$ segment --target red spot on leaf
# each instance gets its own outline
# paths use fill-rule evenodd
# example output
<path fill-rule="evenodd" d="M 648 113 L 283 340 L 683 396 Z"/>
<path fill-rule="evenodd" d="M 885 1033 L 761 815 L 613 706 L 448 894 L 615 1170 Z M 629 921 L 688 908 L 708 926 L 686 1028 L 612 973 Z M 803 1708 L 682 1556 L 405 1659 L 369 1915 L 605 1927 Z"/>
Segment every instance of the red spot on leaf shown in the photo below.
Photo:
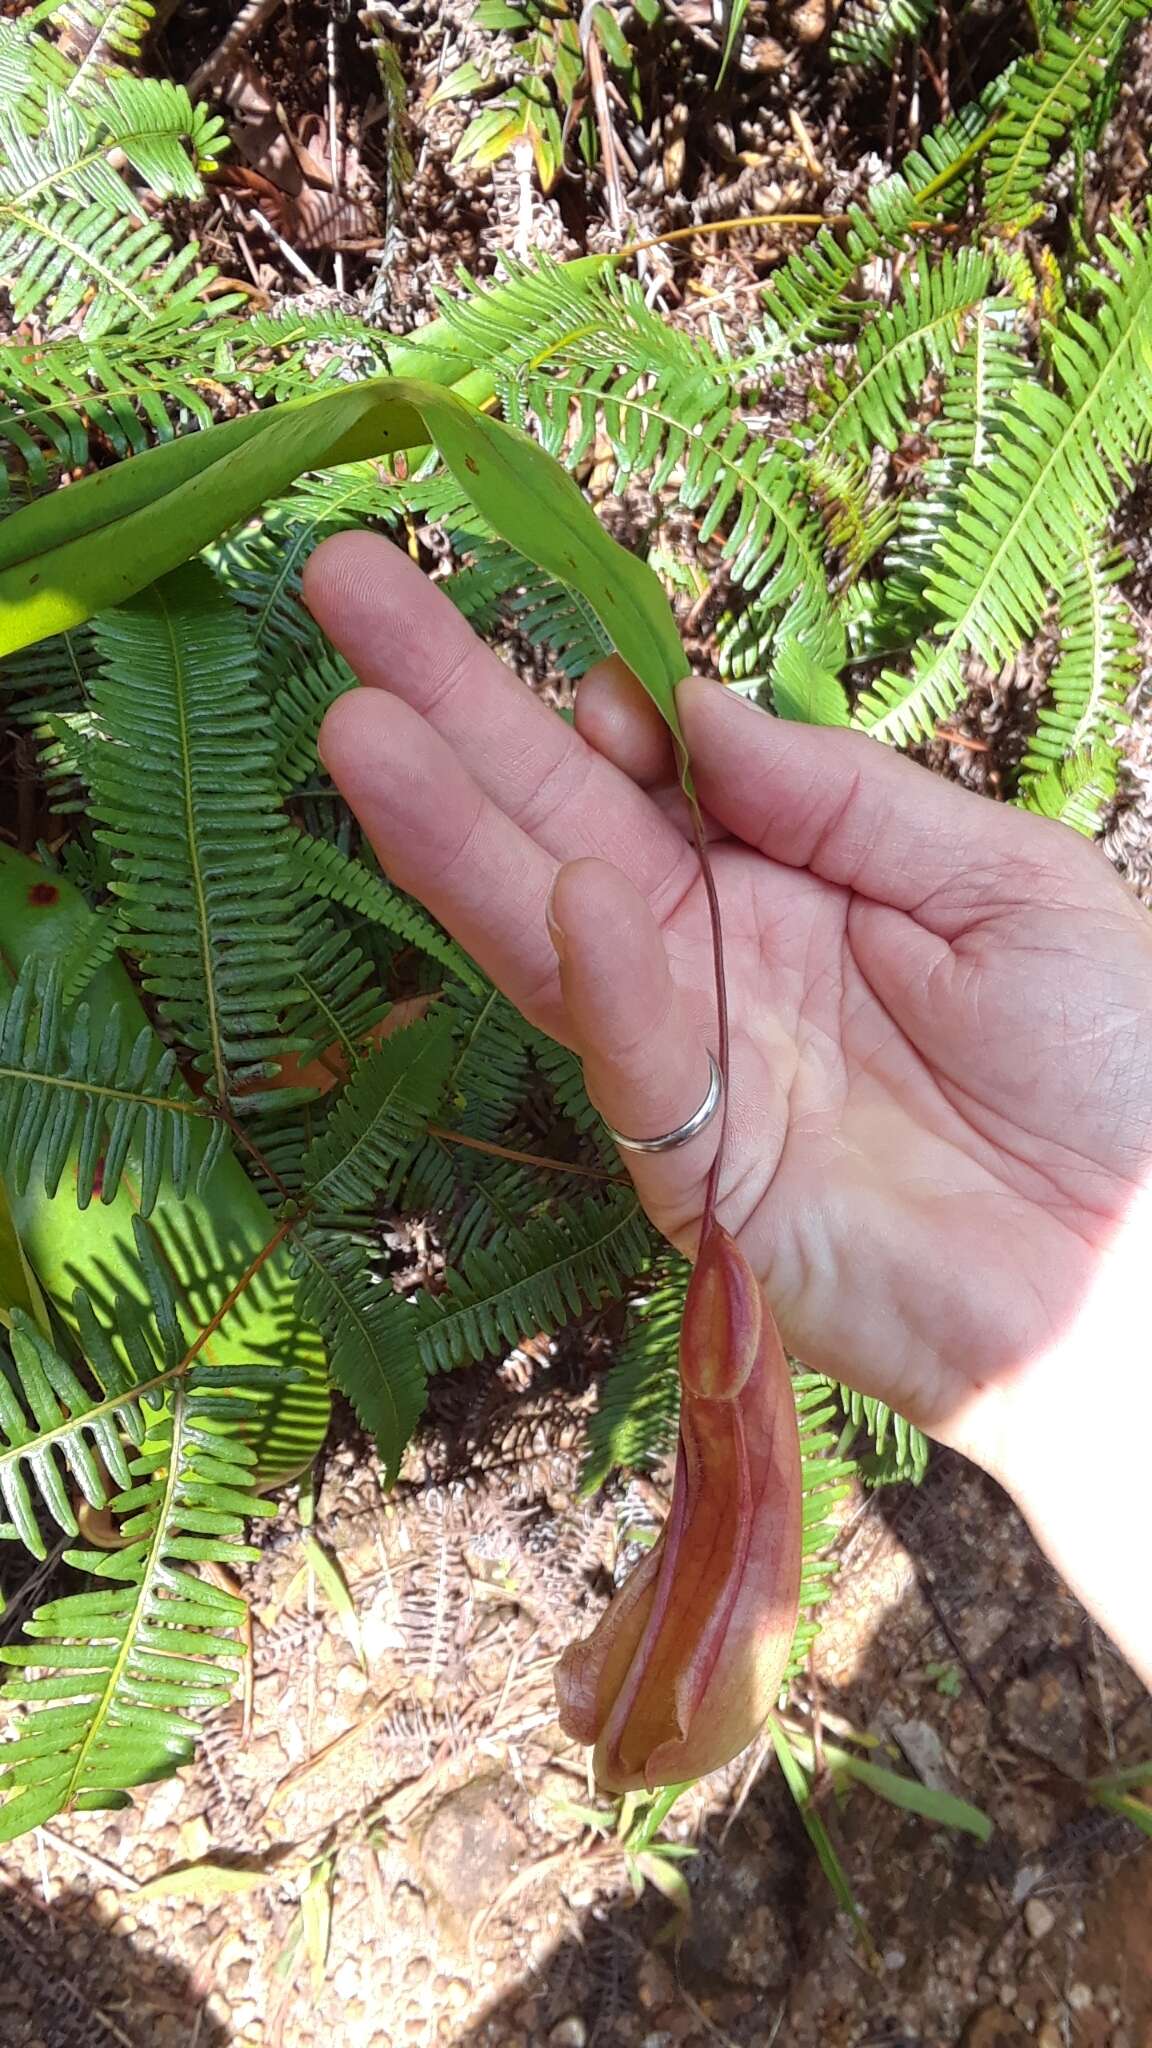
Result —
<path fill-rule="evenodd" d="M 93 1199 L 99 1199 L 103 1191 L 104 1177 L 105 1156 L 101 1154 L 96 1163 L 92 1180 L 92 1193 Z"/>
<path fill-rule="evenodd" d="M 59 898 L 59 889 L 53 884 L 46 882 L 32 884 L 28 892 L 28 901 L 32 906 L 41 907 L 56 903 Z"/>

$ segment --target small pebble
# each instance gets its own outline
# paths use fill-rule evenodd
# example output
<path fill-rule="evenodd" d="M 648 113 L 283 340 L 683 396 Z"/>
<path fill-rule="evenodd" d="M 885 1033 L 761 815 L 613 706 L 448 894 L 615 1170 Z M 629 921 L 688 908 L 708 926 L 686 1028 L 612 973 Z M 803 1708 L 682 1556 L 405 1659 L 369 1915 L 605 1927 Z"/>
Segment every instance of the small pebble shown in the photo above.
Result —
<path fill-rule="evenodd" d="M 1019 1994 L 1017 1985 L 1009 1978 L 1000 1985 L 998 1995 L 1000 2006 L 1006 2010 L 1011 2010 L 1015 2005 Z"/>
<path fill-rule="evenodd" d="M 548 2036 L 549 2048 L 587 2048 L 588 2032 L 585 2022 L 577 2015 L 573 2014 L 565 2017 L 552 2028 Z"/>
<path fill-rule="evenodd" d="M 1083 2011 L 1092 2006 L 1094 1994 L 1090 1986 L 1082 1982 L 1072 1984 L 1068 1993 L 1068 2002 L 1074 2011 Z"/>
<path fill-rule="evenodd" d="M 215 1968 L 220 1975 L 226 1973 L 230 1967 L 238 1962 L 247 1962 L 249 1953 L 246 1936 L 237 1929 L 226 1936 L 215 1958 Z"/>
<path fill-rule="evenodd" d="M 1042 1898 L 1031 1898 L 1026 1904 L 1024 1910 L 1024 1921 L 1029 1936 L 1035 1941 L 1043 1940 L 1055 1925 L 1056 1916 L 1052 1909 Z"/>
<path fill-rule="evenodd" d="M 1064 2038 L 1060 2028 L 1055 2022 L 1050 2020 L 1044 2022 L 1039 2029 L 1036 2036 L 1037 2048 L 1065 2048 Z"/>
<path fill-rule="evenodd" d="M 333 1974 L 332 1981 L 338 1996 L 344 2001 L 359 1990 L 361 1979 L 359 1962 L 353 1957 L 347 1957 L 340 1964 Z"/>
<path fill-rule="evenodd" d="M 415 1986 L 424 1983 L 432 1973 L 432 1962 L 427 1956 L 415 1956 L 408 1964 L 404 1974 L 404 1984 Z"/>
<path fill-rule="evenodd" d="M 884 1951 L 882 1960 L 886 1970 L 890 1972 L 897 1972 L 905 1966 L 907 1959 L 905 1951 L 898 1947 L 892 1947 Z"/>

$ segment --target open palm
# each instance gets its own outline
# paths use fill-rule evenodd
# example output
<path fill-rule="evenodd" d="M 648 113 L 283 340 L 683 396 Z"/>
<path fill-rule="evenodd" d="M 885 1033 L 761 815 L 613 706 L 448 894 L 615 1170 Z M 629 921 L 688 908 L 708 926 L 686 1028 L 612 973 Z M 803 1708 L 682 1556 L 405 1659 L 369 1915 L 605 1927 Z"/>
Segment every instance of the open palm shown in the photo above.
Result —
<path fill-rule="evenodd" d="M 713 685 L 690 683 L 681 689 L 681 712 L 710 829 L 725 936 L 733 1049 L 719 1214 L 758 1271 L 788 1347 L 995 1465 L 996 1414 L 1056 1349 L 1152 1160 L 1152 1067 L 1148 1052 L 1152 934 L 1101 856 L 1067 831 L 969 796 L 856 735 L 780 724 Z M 642 1138 L 681 1124 L 704 1098 L 715 1017 L 707 907 L 662 731 L 632 685 L 601 671 L 582 686 L 574 731 L 509 674 L 403 555 L 378 538 L 349 534 L 324 544 L 308 567 L 306 601 L 370 689 L 342 697 L 325 722 L 323 756 L 391 874 L 426 903 L 531 1019 L 581 1053 L 591 1096 L 612 1126 Z M 677 1152 L 626 1157 L 656 1227 L 691 1251 L 720 1120 Z"/>

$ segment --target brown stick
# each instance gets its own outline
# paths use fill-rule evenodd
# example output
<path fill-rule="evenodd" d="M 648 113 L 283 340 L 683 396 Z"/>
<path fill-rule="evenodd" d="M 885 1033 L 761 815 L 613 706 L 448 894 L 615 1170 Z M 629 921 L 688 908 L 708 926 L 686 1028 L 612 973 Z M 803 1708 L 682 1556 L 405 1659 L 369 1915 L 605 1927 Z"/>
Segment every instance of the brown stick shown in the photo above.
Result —
<path fill-rule="evenodd" d="M 618 1185 L 630 1185 L 629 1176 L 586 1164 L 562 1161 L 529 1152 L 507 1147 L 491 1141 L 485 1141 L 432 1123 L 427 1126 L 428 1135 L 443 1142 L 457 1145 L 516 1163 L 520 1163 L 560 1174 L 591 1178 Z"/>
<path fill-rule="evenodd" d="M 248 0 L 218 45 L 205 61 L 195 70 L 187 82 L 188 95 L 194 100 L 210 89 L 241 48 L 261 29 L 280 5 L 282 0 Z"/>

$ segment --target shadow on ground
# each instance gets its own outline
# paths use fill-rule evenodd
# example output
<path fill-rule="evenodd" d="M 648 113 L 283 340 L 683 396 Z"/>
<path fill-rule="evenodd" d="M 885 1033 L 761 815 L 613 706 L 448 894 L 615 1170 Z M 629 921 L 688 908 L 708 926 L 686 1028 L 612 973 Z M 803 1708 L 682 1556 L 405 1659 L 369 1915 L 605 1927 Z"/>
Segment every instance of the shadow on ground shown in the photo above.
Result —
<path fill-rule="evenodd" d="M 738 1808 L 715 1814 L 689 1871 L 693 1922 L 679 1950 L 665 1939 L 669 1908 L 656 1894 L 588 1909 L 534 1974 L 454 2037 L 456 2048 L 607 2048 L 736 2043 L 753 2048 L 949 2048 L 1152 2048 L 1152 1842 L 1090 1801 L 1081 1785 L 1092 1774 L 1152 1753 L 1152 1703 L 1047 1566 L 1019 1518 L 993 1483 L 958 1459 L 938 1452 L 922 1489 L 892 1488 L 871 1497 L 845 1535 L 844 1570 L 817 1653 L 813 1685 L 826 1711 L 886 1740 L 894 1763 L 979 1804 L 997 1824 L 990 1843 L 930 1826 L 857 1789 L 843 1806 L 821 1805 L 876 1947 L 871 1959 L 832 1897 L 780 1775 L 767 1762 Z"/>
<path fill-rule="evenodd" d="M 10 1884 L 0 1861 L 0 2048 L 230 2048 L 231 2033 L 210 2017 L 205 2006 L 213 1984 L 164 1956 L 143 1936 L 118 1929 L 98 1913 L 96 1900 L 87 1892 L 57 1892 L 49 1902 L 26 1881 Z"/>
<path fill-rule="evenodd" d="M 545 1656 L 528 1748 L 486 1710 L 478 1740 L 446 1745 L 447 1767 L 363 1740 L 301 1790 L 317 1807 L 268 1807 L 288 1762 L 280 1736 L 307 1721 L 302 1685 L 309 1652 L 292 1637 L 285 1655 L 295 1691 L 273 1658 L 257 1675 L 255 1744 L 239 1751 L 232 1723 L 221 1731 L 221 1770 L 206 1739 L 199 1767 L 98 1827 L 64 1820 L 0 1856 L 0 2048 L 678 2048 L 1152 2048 L 1152 1843 L 1093 1804 L 1083 1785 L 1094 1774 L 1152 1754 L 1152 1703 L 1049 1569 L 1005 1497 L 976 1470 L 941 1452 L 922 1489 L 894 1488 L 859 1500 L 842 1529 L 840 1573 L 799 1702 L 876 1737 L 897 1767 L 975 1802 L 996 1824 L 990 1843 L 928 1825 L 857 1788 L 843 1804 L 820 1802 L 874 1945 L 870 1955 L 832 1895 L 778 1771 L 765 1761 L 707 1806 L 689 1878 L 693 1917 L 680 1947 L 668 1939 L 670 1905 L 650 1887 L 634 1901 L 621 1863 L 590 1859 L 588 1835 L 560 1831 L 548 1811 L 548 1775 L 581 1797 L 551 1744 Z M 238 1899 L 139 1901 L 132 1885 L 185 1856 L 190 1825 L 214 1855 L 255 1846 L 254 1813 L 281 1839 L 323 1840 L 336 1820 L 344 1834 L 325 1973 L 281 1966 L 299 1907 L 291 1881 Z M 527 1684 L 526 1663 L 508 1659 L 517 1596 L 503 1591 L 489 1635 L 461 1634 L 466 1666 L 494 1657 L 497 1698 Z M 378 1492 L 369 1487 L 360 1516 L 326 1527 L 372 1619 L 366 1560 L 382 1526 Z M 447 1523 L 434 1546 L 437 1615 L 493 1571 L 482 1555 L 471 1580 Z M 352 1825 L 386 1793 L 402 1803 L 413 1785 L 428 1788 L 417 1807 L 391 1805 L 374 1845 Z M 323 1696 L 353 1653 L 332 1624 L 316 1674 Z M 376 1718 L 334 1689 L 331 1721 L 318 1719 L 315 1748 L 331 1728 Z M 239 1808 L 237 1840 L 210 1789 L 216 1773 Z M 524 1599 L 546 1598 L 543 1557 Z M 273 1565 L 285 1578 L 295 1569 L 291 1548 Z M 362 1482 L 366 1468 L 353 1450 L 347 1472 Z M 324 1492 L 345 1499 L 337 1470 Z"/>

